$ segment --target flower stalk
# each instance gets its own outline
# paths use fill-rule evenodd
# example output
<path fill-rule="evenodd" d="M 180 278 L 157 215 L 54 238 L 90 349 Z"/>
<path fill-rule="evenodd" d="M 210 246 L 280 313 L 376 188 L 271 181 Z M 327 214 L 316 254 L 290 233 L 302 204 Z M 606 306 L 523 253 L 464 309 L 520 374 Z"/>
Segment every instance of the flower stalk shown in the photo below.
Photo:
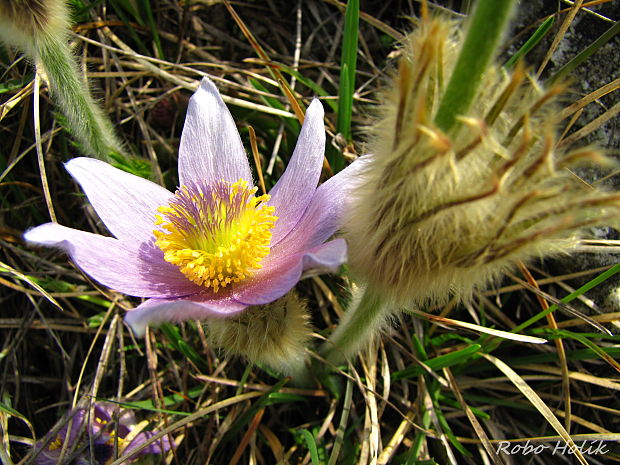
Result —
<path fill-rule="evenodd" d="M 468 112 L 477 93 L 483 73 L 488 70 L 495 56 L 497 48 L 504 33 L 516 0 L 478 0 L 475 6 L 461 50 L 435 117 L 435 122 L 439 129 L 445 132 L 450 131 L 457 122 L 457 117 Z"/>
<path fill-rule="evenodd" d="M 79 142 L 84 153 L 105 161 L 113 160 L 115 155 L 126 155 L 124 149 L 113 128 L 111 123 L 102 110 L 94 101 L 85 83 L 81 77 L 67 42 L 59 37 L 51 37 L 38 45 L 35 62 L 38 68 L 44 72 L 50 87 L 50 91 L 55 98 L 67 119 L 71 133 Z"/>
<path fill-rule="evenodd" d="M 381 295 L 369 287 L 354 288 L 354 295 L 350 306 L 336 329 L 324 344 L 321 350 L 322 355 L 330 364 L 337 365 L 344 363 L 369 344 L 373 337 L 378 334 L 385 324 L 390 313 L 389 309 Z"/>
<path fill-rule="evenodd" d="M 70 132 L 76 138 L 85 154 L 104 160 L 111 160 L 116 155 L 124 155 L 125 151 L 114 131 L 111 123 L 93 99 L 85 82 L 81 76 L 68 42 L 69 24 L 67 6 L 63 0 L 40 1 L 10 0 L 0 0 L 0 38 L 9 44 L 21 50 L 33 61 L 38 72 L 42 73 L 49 84 L 51 94 L 58 104 L 67 119 Z"/>

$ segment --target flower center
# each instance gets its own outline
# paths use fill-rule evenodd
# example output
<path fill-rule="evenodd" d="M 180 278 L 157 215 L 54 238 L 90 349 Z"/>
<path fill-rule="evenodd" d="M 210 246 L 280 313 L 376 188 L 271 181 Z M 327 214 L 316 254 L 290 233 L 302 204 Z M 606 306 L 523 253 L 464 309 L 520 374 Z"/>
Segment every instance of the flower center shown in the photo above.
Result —
<path fill-rule="evenodd" d="M 63 443 L 63 438 L 62 438 L 59 433 L 54 440 L 54 441 L 51 442 L 48 447 L 49 451 L 53 451 L 62 447 Z"/>
<path fill-rule="evenodd" d="M 238 282 L 252 275 L 252 270 L 262 268 L 260 262 L 270 251 L 271 231 L 277 218 L 274 214 L 275 207 L 264 204 L 270 199 L 269 195 L 255 196 L 257 187 L 250 189 L 247 182 L 242 179 L 234 183 L 220 181 L 208 186 L 203 186 L 192 183 L 181 187 L 167 206 L 158 207 L 155 224 L 162 229 L 153 231 L 156 238 L 155 244 L 164 252 L 164 260 L 177 266 L 186 277 L 196 284 L 210 288 L 215 292 L 234 282 Z"/>

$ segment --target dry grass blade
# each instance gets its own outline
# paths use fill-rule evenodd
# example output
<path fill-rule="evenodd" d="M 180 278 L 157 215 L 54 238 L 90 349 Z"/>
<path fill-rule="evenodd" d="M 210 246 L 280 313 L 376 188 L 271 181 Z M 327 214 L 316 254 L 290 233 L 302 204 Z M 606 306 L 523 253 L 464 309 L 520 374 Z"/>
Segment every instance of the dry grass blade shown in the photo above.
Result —
<path fill-rule="evenodd" d="M 409 411 L 406 416 L 401 422 L 388 443 L 384 448 L 376 463 L 379 465 L 385 465 L 389 463 L 399 446 L 403 441 L 410 428 L 414 418 L 415 418 L 415 411 Z"/>
<path fill-rule="evenodd" d="M 503 464 L 525 462 L 533 457 L 503 455 L 495 438 L 507 437 L 517 446 L 526 441 L 566 446 L 510 378 L 479 354 L 489 353 L 511 367 L 545 402 L 573 441 L 620 440 L 616 431 L 620 393 L 617 336 L 596 332 L 582 319 L 558 313 L 522 330 L 516 330 L 530 314 L 542 315 L 536 297 L 555 304 L 546 287 L 573 295 L 577 281 L 589 281 L 610 268 L 588 262 L 609 263 L 620 241 L 582 241 L 577 250 L 598 253 L 576 256 L 585 271 L 560 263 L 527 264 L 537 281 L 525 280 L 485 292 L 477 287 L 470 302 L 459 305 L 455 286 L 445 305 L 390 315 L 376 349 L 336 366 L 313 352 L 344 317 L 355 275 L 346 270 L 301 281 L 294 288 L 308 303 L 314 328 L 306 355 L 312 360 L 312 387 L 294 387 L 267 366 L 253 365 L 214 346 L 211 326 L 194 321 L 149 329 L 146 340 L 134 337 L 123 320 L 126 311 L 140 304 L 138 298 L 109 292 L 79 270 L 63 251 L 42 251 L 21 240 L 25 231 L 52 218 L 85 232 L 118 237 L 62 166 L 80 152 L 41 74 L 15 50 L 0 48 L 0 151 L 0 464 L 28 465 L 56 439 L 71 409 L 115 403 L 113 453 L 99 461 L 94 441 L 65 439 L 58 462 L 145 462 L 172 465 L 229 464 L 389 464 L 417 462 Z M 455 38 L 467 15 L 450 10 L 461 3 L 450 0 L 361 2 L 358 48 L 348 47 L 357 58 L 350 145 L 343 143 L 336 133 L 340 54 L 343 47 L 345 0 L 248 1 L 192 0 L 187 2 L 112 0 L 76 3 L 69 38 L 84 80 L 105 109 L 130 156 L 114 158 L 113 166 L 174 189 L 179 183 L 178 154 L 191 96 L 206 76 L 217 86 L 239 132 L 256 186 L 265 193 L 280 180 L 296 147 L 304 108 L 318 94 L 325 110 L 326 147 L 344 153 L 345 164 L 372 150 L 368 139 L 388 76 L 404 53 L 406 35 L 439 16 L 449 22 L 448 35 Z M 543 176 L 556 142 L 582 136 L 612 157 L 617 150 L 618 136 L 595 140 L 617 125 L 620 81 L 606 48 L 582 61 L 570 59 L 619 18 L 618 2 L 585 0 L 543 73 L 573 60 L 574 89 L 559 99 L 561 108 L 545 110 L 560 86 L 529 101 L 520 98 L 534 82 L 523 67 L 484 90 L 478 113 L 460 121 L 463 137 L 452 149 L 432 126 L 426 103 L 435 100 L 450 77 L 450 67 L 428 69 L 428 87 L 411 83 L 413 67 L 403 70 L 399 135 L 415 132 L 435 148 L 434 157 L 464 163 L 487 144 L 499 144 L 512 127 L 516 131 L 513 150 L 492 154 L 503 190 L 519 170 L 506 163 L 512 159 L 524 160 L 527 144 L 542 151 L 522 168 Z M 555 16 L 558 27 L 577 6 L 544 0 L 518 3 L 512 37 L 507 36 L 504 52 L 509 54 L 542 19 Z M 611 281 L 576 298 L 590 320 L 615 332 L 620 326 L 620 312 L 599 294 Z M 568 152 L 556 165 L 558 173 L 580 162 L 578 174 L 599 176 L 584 165 L 591 160 L 611 172 L 619 167 L 591 155 L 597 151 L 585 147 Z M 530 138 L 536 121 L 544 121 L 548 112 L 560 112 L 562 137 Z M 473 176 L 471 189 L 446 201 L 465 199 L 494 185 L 491 178 Z M 557 29 L 526 57 L 536 72 Z M 424 120 L 418 132 L 405 111 L 423 86 L 424 103 L 410 107 Z M 582 187 L 609 191 L 619 178 L 613 173 Z M 148 457 L 164 437 L 176 444 L 174 450 Z M 122 416 L 136 417 L 128 436 L 119 437 Z M 437 59 L 448 64 L 459 47 L 438 50 Z M 209 145 L 198 129 L 196 154 Z M 544 216 L 555 212 L 555 197 L 542 207 Z M 613 454 L 595 458 L 581 450 L 587 461 L 611 461 Z M 333 175 L 326 164 L 318 182 L 320 186 Z M 327 223 L 300 232 L 316 237 Z M 331 215 L 330 195 L 318 216 Z M 128 214 L 122 227 L 133 228 L 137 219 Z M 218 152 L 228 163 L 226 136 Z M 528 198 L 516 206 L 529 218 Z M 555 457 L 536 456 L 533 463 L 554 462 Z M 431 176 L 431 186 L 454 166 Z M 349 251 L 367 248 L 363 234 L 359 248 L 350 244 Z M 456 207 L 442 201 L 441 215 Z M 389 175 L 370 168 L 386 184 Z M 561 392 L 570 380 L 570 401 Z M 566 450 L 564 462 L 579 462 Z M 129 268 L 120 256 L 118 273 Z M 413 175 L 426 166 L 413 163 Z M 35 1 L 44 6 L 63 0 Z M 129 453 L 127 443 L 142 444 Z M 405 252 L 395 240 L 398 257 Z M 465 178 L 455 178 L 450 190 Z M 431 259 L 444 261 L 444 252 Z"/>
<path fill-rule="evenodd" d="M 596 315 L 590 318 L 599 323 L 612 323 L 620 321 L 620 312 L 613 312 L 600 315 Z M 566 320 L 558 323 L 558 328 L 563 328 L 582 325 L 587 323 L 580 318 L 576 319 Z"/>
<path fill-rule="evenodd" d="M 620 433 L 612 433 L 608 434 L 574 434 L 570 436 L 577 442 L 586 441 L 620 441 Z M 546 436 L 526 437 L 512 438 L 499 440 L 491 440 L 492 443 L 496 444 L 503 441 L 507 441 L 511 443 L 529 441 L 535 443 L 555 442 L 562 439 L 561 436 L 553 435 L 555 436 Z M 479 442 L 477 439 L 467 438 L 458 438 L 461 442 L 469 444 L 475 444 Z"/>
<path fill-rule="evenodd" d="M 460 405 L 464 410 L 476 434 L 479 438 L 485 450 L 495 465 L 505 465 L 505 461 L 498 454 L 489 439 L 484 429 L 463 397 L 456 380 L 449 368 L 444 368 L 443 370 L 446 377 L 449 381 L 451 389 Z"/>
<path fill-rule="evenodd" d="M 112 47 L 85 37 L 80 37 L 84 42 L 95 45 L 104 49 L 124 54 L 134 59 L 147 70 L 166 81 L 192 92 L 196 91 L 199 86 L 199 81 L 192 79 L 182 79 L 178 75 L 168 72 L 154 64 L 158 64 L 175 69 L 183 69 L 183 67 L 166 61 L 145 56 L 134 51 L 109 30 L 105 28 L 103 30 L 107 37 L 116 43 L 120 48 Z M 226 103 L 272 115 L 287 118 L 297 118 L 293 113 L 246 100 L 225 95 L 221 95 L 222 99 Z M 216 76 L 211 76 L 204 72 L 191 70 L 193 74 L 210 77 L 217 81 Z"/>
<path fill-rule="evenodd" d="M 364 12 L 360 12 L 360 18 L 391 37 L 395 40 L 401 42 L 406 36 L 388 25 L 378 20 L 372 16 Z M 337 6 L 343 13 L 346 9 L 346 4 L 335 0 L 322 0 L 325 2 Z"/>
<path fill-rule="evenodd" d="M 557 350 L 558 358 L 562 372 L 562 391 L 564 395 L 564 405 L 566 406 L 565 425 L 566 430 L 570 432 L 571 414 L 571 408 L 570 385 L 568 371 L 568 365 L 563 342 L 561 338 L 554 339 L 554 341 Z M 519 267 L 529 283 L 534 287 L 540 290 L 538 284 L 529 270 L 521 261 Z M 537 294 L 537 299 L 543 312 L 547 311 L 550 308 L 548 302 L 539 294 Z M 558 328 L 557 323 L 552 313 L 547 313 L 546 317 L 549 325 L 552 329 L 557 330 Z"/>
<path fill-rule="evenodd" d="M 570 449 L 575 455 L 582 465 L 587 465 L 588 463 L 569 434 L 542 399 L 538 395 L 525 381 L 525 380 L 514 371 L 503 361 L 489 354 L 480 354 L 486 359 L 500 370 L 522 393 L 543 416 L 545 419 L 568 445 Z"/>
<path fill-rule="evenodd" d="M 34 81 L 26 85 L 22 89 L 9 99 L 1 104 L 0 105 L 0 121 L 2 121 L 12 109 L 18 105 L 32 93 L 34 88 Z"/>
<path fill-rule="evenodd" d="M 200 381 L 207 383 L 214 383 L 241 388 L 255 390 L 261 392 L 266 392 L 273 388 L 272 386 L 259 384 L 246 383 L 242 383 L 236 380 L 221 378 L 215 376 L 203 375 L 196 375 L 195 378 Z M 328 398 L 328 392 L 322 389 L 311 389 L 288 387 L 283 387 L 278 391 L 284 393 L 306 396 L 324 398 Z"/>
<path fill-rule="evenodd" d="M 270 449 L 273 454 L 279 465 L 290 465 L 284 454 L 284 448 L 278 437 L 274 434 L 272 430 L 268 428 L 265 424 L 261 423 L 258 427 L 258 429 L 265 438 L 270 447 Z"/>
<path fill-rule="evenodd" d="M 78 404 L 80 393 L 80 389 L 83 379 L 86 375 L 86 371 L 88 366 L 87 362 L 89 361 L 90 357 L 95 350 L 97 345 L 98 339 L 101 334 L 105 329 L 105 324 L 107 320 L 111 315 L 116 305 L 113 303 L 108 309 L 95 335 L 92 340 L 88 350 L 84 358 L 76 384 L 76 389 L 74 394 L 72 407 L 74 407 Z M 109 349 L 111 348 L 112 340 L 111 336 L 113 332 L 111 327 L 106 336 L 106 340 L 104 344 L 108 349 L 100 356 L 102 360 L 106 360 L 109 355 Z M 105 372 L 99 371 L 93 384 L 92 391 L 92 395 L 96 396 L 98 388 L 98 385 L 104 373 Z M 118 324 L 118 318 L 114 318 L 114 324 Z M 107 352 L 107 356 L 103 355 Z"/>
<path fill-rule="evenodd" d="M 602 434 L 613 434 L 613 432 L 606 429 L 593 422 L 587 420 L 578 416 L 574 415 L 569 412 L 564 411 L 559 409 L 555 409 L 554 411 L 557 415 L 562 416 L 565 418 L 570 415 L 572 421 L 576 424 L 582 425 L 592 431 Z"/>
<path fill-rule="evenodd" d="M 597 129 L 620 113 L 620 102 L 618 102 L 604 113 L 580 129 L 569 136 L 563 139 L 559 142 L 558 146 L 569 146 L 583 138 Z"/>
<path fill-rule="evenodd" d="M 252 126 L 248 126 L 250 138 L 251 149 L 254 161 L 256 165 L 257 173 L 262 193 L 267 195 L 267 192 L 263 175 L 262 167 L 259 150 L 258 150 L 256 134 Z"/>
<path fill-rule="evenodd" d="M 569 376 L 571 379 L 584 382 L 613 390 L 620 391 L 620 381 L 600 377 L 580 372 L 570 371 Z M 525 369 L 529 369 L 545 373 L 561 374 L 559 369 L 549 365 L 531 364 L 521 366 Z"/>
<path fill-rule="evenodd" d="M 97 366 L 97 370 L 92 383 L 91 392 L 92 397 L 96 398 L 98 395 L 100 384 L 110 365 L 110 358 L 113 350 L 117 329 L 121 322 L 121 318 L 117 313 L 113 317 L 109 327 L 107 330 L 106 337 L 102 348 Z M 111 305 L 109 315 L 113 310 L 115 305 Z M 104 328 L 103 323 L 99 328 Z"/>
<path fill-rule="evenodd" d="M 379 452 L 381 447 L 379 418 L 377 404 L 377 398 L 374 393 L 376 388 L 377 362 L 377 350 L 374 344 L 367 351 L 367 355 L 364 359 L 363 367 L 366 383 L 367 392 L 366 401 L 366 412 L 368 416 L 368 421 L 370 428 L 370 433 L 368 436 L 369 451 L 371 459 L 370 462 L 371 465 L 376 465 Z"/>
<path fill-rule="evenodd" d="M 184 426 L 194 422 L 211 413 L 225 408 L 251 399 L 263 395 L 259 392 L 250 392 L 231 397 L 219 402 L 213 404 L 208 407 L 200 409 L 192 414 L 181 419 L 151 436 L 148 440 L 125 455 L 114 461 L 109 465 L 121 465 L 131 458 L 135 457 L 143 450 L 160 439 Z"/>
<path fill-rule="evenodd" d="M 564 303 L 550 295 L 544 292 L 537 286 L 528 283 L 522 280 L 513 274 L 508 274 L 516 283 L 517 281 L 520 285 L 534 293 L 538 297 L 550 302 L 569 315 L 578 317 L 602 333 L 612 335 L 610 331 L 595 320 L 572 307 Z"/>
<path fill-rule="evenodd" d="M 427 388 L 427 385 L 423 377 L 420 377 L 420 389 L 422 389 L 422 403 L 424 408 L 429 412 L 432 423 L 436 433 L 437 437 L 441 442 L 448 461 L 451 465 L 458 465 L 457 461 L 449 441 L 446 435 L 443 431 L 432 400 L 431 395 Z"/>
<path fill-rule="evenodd" d="M 256 430 L 260 424 L 260 423 L 265 411 L 264 409 L 260 409 L 254 416 L 251 421 L 249 426 L 232 458 L 228 464 L 229 465 L 236 465 L 241 458 L 244 451 L 250 443 L 255 434 Z"/>
<path fill-rule="evenodd" d="M 271 59 L 260 45 L 250 30 L 241 18 L 236 12 L 230 4 L 228 0 L 223 0 L 224 4 L 231 15 L 252 47 L 260 57 L 268 63 L 270 63 Z M 304 118 L 304 113 L 301 108 L 290 87 L 277 67 L 269 65 L 268 68 L 269 72 L 272 73 L 292 107 L 299 122 L 303 124 Z"/>
<path fill-rule="evenodd" d="M 28 276 L 15 269 L 4 262 L 0 261 L 0 272 L 5 271 L 13 275 L 18 279 L 26 282 L 35 289 L 52 304 L 60 310 L 64 311 L 63 307 L 57 302 L 55 298 L 42 287 Z"/>
<path fill-rule="evenodd" d="M 547 342 L 545 339 L 536 337 L 511 333 L 506 331 L 498 330 L 470 323 L 430 314 L 422 311 L 412 309 L 408 309 L 406 312 L 419 316 L 426 318 L 426 319 L 451 326 L 459 327 L 470 330 L 520 342 L 539 344 L 543 344 Z"/>
<path fill-rule="evenodd" d="M 560 117 L 563 119 L 582 109 L 589 104 L 602 97 L 620 88 L 620 77 L 594 91 L 577 101 L 567 107 L 560 112 Z"/>
<path fill-rule="evenodd" d="M 45 200 L 50 218 L 53 222 L 57 222 L 49 186 L 45 165 L 41 138 L 40 119 L 40 76 L 38 70 L 35 75 L 33 97 L 33 105 L 35 137 L 35 145 L 41 180 Z"/>
<path fill-rule="evenodd" d="M 339 454 L 343 444 L 349 416 L 351 409 L 353 389 L 353 384 L 351 379 L 347 379 L 343 401 L 342 410 L 339 425 L 336 434 L 336 436 L 329 460 L 328 465 L 337 465 Z"/>
<path fill-rule="evenodd" d="M 550 60 L 553 54 L 559 45 L 569 27 L 582 5 L 583 0 L 577 0 L 573 4 L 560 28 L 547 52 L 547 53 L 537 72 L 537 77 L 540 75 Z"/>

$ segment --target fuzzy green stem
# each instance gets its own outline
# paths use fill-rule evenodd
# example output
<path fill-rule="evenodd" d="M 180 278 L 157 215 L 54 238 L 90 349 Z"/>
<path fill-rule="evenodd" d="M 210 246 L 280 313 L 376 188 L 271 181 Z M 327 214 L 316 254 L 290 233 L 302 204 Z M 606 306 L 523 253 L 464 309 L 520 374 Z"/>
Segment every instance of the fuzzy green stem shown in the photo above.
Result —
<path fill-rule="evenodd" d="M 45 73 L 49 82 L 51 92 L 66 117 L 72 135 L 79 141 L 85 153 L 100 159 L 109 161 L 111 153 L 124 154 L 122 146 L 115 134 L 111 124 L 102 111 L 93 100 L 86 85 L 79 75 L 78 69 L 64 35 L 50 35 L 37 42 L 35 49 L 35 60 Z"/>
<path fill-rule="evenodd" d="M 436 115 L 435 122 L 440 129 L 446 132 L 450 131 L 456 124 L 458 116 L 466 114 L 475 98 L 483 74 L 493 59 L 497 47 L 510 17 L 510 13 L 516 0 L 479 0 L 474 10 L 466 37 Z"/>
<path fill-rule="evenodd" d="M 363 294 L 359 300 L 354 299 L 341 321 L 321 350 L 322 356 L 329 362 L 335 365 L 341 364 L 354 355 L 369 344 L 373 336 L 380 330 L 389 314 L 389 311 L 379 294 L 367 287 L 362 290 Z"/>

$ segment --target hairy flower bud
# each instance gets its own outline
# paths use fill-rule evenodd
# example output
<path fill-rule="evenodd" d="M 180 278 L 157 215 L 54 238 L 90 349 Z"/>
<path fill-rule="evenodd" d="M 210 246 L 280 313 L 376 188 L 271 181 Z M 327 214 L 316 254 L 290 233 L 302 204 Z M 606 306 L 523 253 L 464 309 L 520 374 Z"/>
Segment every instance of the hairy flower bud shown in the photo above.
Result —
<path fill-rule="evenodd" d="M 382 295 L 402 305 L 439 303 L 454 295 L 466 300 L 477 289 L 487 286 L 520 261 L 561 253 L 574 246 L 581 230 L 589 225 L 610 223 L 618 212 L 620 195 L 598 192 L 577 178 L 568 168 L 585 161 L 605 161 L 605 157 L 592 149 L 567 150 L 556 138 L 556 126 L 559 121 L 556 101 L 563 87 L 543 88 L 519 67 L 511 74 L 496 67 L 487 69 L 469 114 L 458 117 L 459 125 L 446 134 L 436 127 L 434 119 L 445 88 L 444 80 L 452 71 L 460 42 L 459 29 L 444 20 L 428 20 L 403 43 L 398 69 L 382 96 L 378 121 L 373 127 L 368 149 L 372 155 L 346 225 L 351 270 Z"/>
<path fill-rule="evenodd" d="M 63 0 L 0 0 L 0 38 L 8 43 L 28 52 L 30 55 L 34 55 L 37 43 L 51 36 L 65 36 L 68 24 L 68 15 L 66 5 Z"/>
<path fill-rule="evenodd" d="M 240 355 L 252 362 L 263 363 L 282 374 L 289 375 L 295 375 L 304 365 L 306 357 L 305 351 L 311 332 L 309 312 L 305 301 L 298 296 L 294 290 L 281 298 L 268 304 L 253 306 L 235 317 L 224 319 L 209 319 L 207 322 L 212 343 L 223 349 L 230 355 Z"/>

